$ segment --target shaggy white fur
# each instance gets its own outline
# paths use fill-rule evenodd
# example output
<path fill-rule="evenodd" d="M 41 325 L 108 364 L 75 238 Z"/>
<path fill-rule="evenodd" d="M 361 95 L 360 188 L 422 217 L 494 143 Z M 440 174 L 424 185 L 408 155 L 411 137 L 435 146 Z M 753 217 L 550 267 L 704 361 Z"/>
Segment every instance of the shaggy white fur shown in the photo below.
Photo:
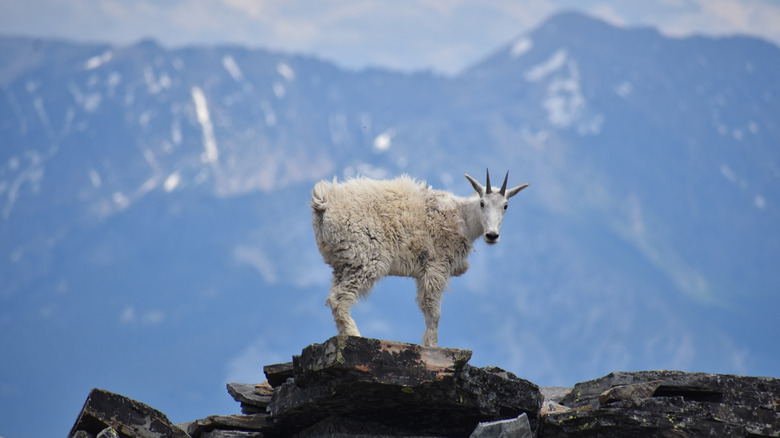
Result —
<path fill-rule="evenodd" d="M 467 198 L 458 197 L 448 192 L 433 189 L 407 176 L 381 181 L 364 178 L 351 179 L 342 183 L 319 181 L 312 190 L 313 226 L 318 247 L 325 261 L 333 270 L 332 285 L 326 303 L 331 309 L 340 335 L 361 336 L 350 314 L 351 307 L 361 297 L 366 297 L 376 281 L 389 275 L 416 278 L 417 302 L 425 317 L 426 328 L 422 340 L 423 346 L 437 346 L 437 332 L 443 293 L 451 276 L 461 276 L 469 267 L 467 259 L 474 242 L 481 234 L 488 244 L 496 243 L 507 200 L 529 184 L 506 190 L 506 177 L 500 190 L 491 187 L 488 174 L 487 189 L 466 174 L 477 194 Z"/>

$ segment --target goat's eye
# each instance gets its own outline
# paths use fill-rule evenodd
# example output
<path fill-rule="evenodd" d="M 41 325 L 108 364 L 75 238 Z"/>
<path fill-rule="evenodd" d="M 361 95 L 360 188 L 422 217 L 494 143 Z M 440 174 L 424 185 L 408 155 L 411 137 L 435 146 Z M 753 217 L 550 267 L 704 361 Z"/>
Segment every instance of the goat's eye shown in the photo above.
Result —
<path fill-rule="evenodd" d="M 508 204 L 505 204 L 503 208 L 504 208 L 505 211 L 508 207 Z"/>
<path fill-rule="evenodd" d="M 483 208 L 485 207 L 485 205 L 484 201 L 480 201 L 480 207 Z"/>

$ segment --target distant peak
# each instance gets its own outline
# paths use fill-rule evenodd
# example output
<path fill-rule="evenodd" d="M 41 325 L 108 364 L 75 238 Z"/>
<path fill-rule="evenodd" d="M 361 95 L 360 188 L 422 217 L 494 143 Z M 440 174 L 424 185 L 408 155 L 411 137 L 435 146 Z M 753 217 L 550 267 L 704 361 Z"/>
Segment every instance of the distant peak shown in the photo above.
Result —
<path fill-rule="evenodd" d="M 160 44 L 154 39 L 150 37 L 146 37 L 135 44 L 136 47 L 144 49 L 152 49 L 157 50 L 162 48 Z"/>
<path fill-rule="evenodd" d="M 555 32 L 564 31 L 568 32 L 577 31 L 589 31 L 596 30 L 617 29 L 615 26 L 599 18 L 594 17 L 578 11 L 565 11 L 554 15 L 544 22 L 537 28 L 536 32 L 543 31 L 550 31 Z"/>
<path fill-rule="evenodd" d="M 611 23 L 602 18 L 595 17 L 579 11 L 564 11 L 550 17 L 531 33 L 535 35 L 565 33 L 571 35 L 585 35 L 592 36 L 596 35 L 605 36 L 616 32 L 633 31 L 639 31 L 643 32 L 650 31 L 657 36 L 661 35 L 655 28 L 644 26 L 622 26 Z"/>

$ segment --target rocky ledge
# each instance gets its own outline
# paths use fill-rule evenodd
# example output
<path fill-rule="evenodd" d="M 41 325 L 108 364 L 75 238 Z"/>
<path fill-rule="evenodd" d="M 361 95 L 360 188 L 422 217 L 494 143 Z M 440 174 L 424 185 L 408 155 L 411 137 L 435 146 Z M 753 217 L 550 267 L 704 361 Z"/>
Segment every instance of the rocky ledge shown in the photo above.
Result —
<path fill-rule="evenodd" d="M 228 392 L 241 406 L 241 415 L 214 416 L 175 426 L 163 414 L 142 403 L 96 388 L 89 395 L 69 437 L 180 437 L 203 438 L 275 437 L 389 437 L 406 436 L 429 437 L 596 437 L 689 436 L 780 437 L 780 379 L 668 371 L 618 372 L 568 388 L 542 388 L 497 367 L 478 368 L 469 365 L 470 350 L 422 347 L 418 345 L 355 337 L 337 337 L 307 347 L 289 363 L 265 366 L 266 381 L 258 384 L 228 383 Z"/>

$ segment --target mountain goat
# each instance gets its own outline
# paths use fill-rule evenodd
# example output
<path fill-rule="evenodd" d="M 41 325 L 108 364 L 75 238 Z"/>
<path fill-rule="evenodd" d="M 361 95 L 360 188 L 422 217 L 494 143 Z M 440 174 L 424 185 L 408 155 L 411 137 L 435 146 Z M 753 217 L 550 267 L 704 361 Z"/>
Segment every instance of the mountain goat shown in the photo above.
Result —
<path fill-rule="evenodd" d="M 465 174 L 477 194 L 464 199 L 448 192 L 434 189 L 407 176 L 391 180 L 351 179 L 343 183 L 319 181 L 312 190 L 313 227 L 317 244 L 325 262 L 332 267 L 333 278 L 326 304 L 331 308 L 339 335 L 361 336 L 350 314 L 351 307 L 361 297 L 366 297 L 376 281 L 389 275 L 416 278 L 417 303 L 424 315 L 426 328 L 422 340 L 422 346 L 435 347 L 443 293 L 451 276 L 461 276 L 469 267 L 467 259 L 474 241 L 481 236 L 489 246 L 498 242 L 501 224 L 510 198 L 529 185 L 525 184 L 506 190 L 508 172 L 500 189 L 491 187 L 488 171 L 486 187 Z"/>

